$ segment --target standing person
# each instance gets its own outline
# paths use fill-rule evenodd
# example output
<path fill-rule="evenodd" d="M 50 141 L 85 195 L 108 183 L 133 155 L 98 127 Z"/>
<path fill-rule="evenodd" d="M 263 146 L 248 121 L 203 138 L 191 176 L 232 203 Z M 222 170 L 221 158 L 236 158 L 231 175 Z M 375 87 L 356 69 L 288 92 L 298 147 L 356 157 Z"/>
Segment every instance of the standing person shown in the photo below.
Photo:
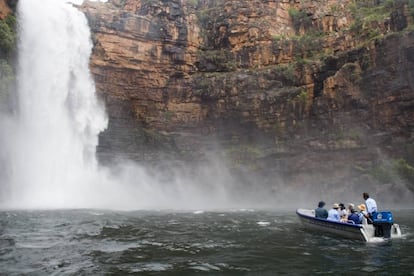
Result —
<path fill-rule="evenodd" d="M 339 222 L 340 220 L 340 215 L 338 211 L 339 207 L 339 205 L 338 203 L 334 203 L 332 207 L 333 208 L 328 211 L 328 218 L 327 218 L 328 220 L 337 221 Z"/>
<path fill-rule="evenodd" d="M 378 210 L 376 202 L 373 198 L 370 198 L 369 194 L 366 192 L 364 192 L 363 195 L 364 201 L 365 199 L 365 203 L 367 210 L 367 219 L 369 224 L 373 224 L 375 229 L 375 236 L 378 237 L 382 237 L 384 236 L 384 232 L 383 225 L 379 224 L 374 222 L 374 215 Z"/>
<path fill-rule="evenodd" d="M 320 201 L 318 204 L 318 208 L 315 209 L 315 217 L 320 218 L 326 219 L 328 216 L 328 211 L 324 208 L 325 204 L 325 202 L 324 201 Z"/>
<path fill-rule="evenodd" d="M 377 206 L 376 201 L 372 198 L 370 198 L 369 194 L 366 192 L 363 193 L 363 199 L 364 197 L 366 207 L 367 217 L 368 218 L 372 219 L 372 215 L 377 212 Z"/>

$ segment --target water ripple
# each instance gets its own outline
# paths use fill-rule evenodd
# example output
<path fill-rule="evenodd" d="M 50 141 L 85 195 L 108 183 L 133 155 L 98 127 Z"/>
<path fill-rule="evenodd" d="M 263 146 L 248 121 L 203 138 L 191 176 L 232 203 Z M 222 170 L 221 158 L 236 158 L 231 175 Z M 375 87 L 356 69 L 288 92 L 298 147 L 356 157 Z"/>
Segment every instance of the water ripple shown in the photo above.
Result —
<path fill-rule="evenodd" d="M 57 210 L 59 211 L 0 212 L 0 251 L 1 275 L 104 275 L 149 274 L 192 275 L 200 273 L 229 275 L 283 275 L 380 273 L 386 275 L 406 275 L 414 272 L 414 265 L 412 261 L 414 243 L 413 234 L 405 234 L 404 238 L 387 243 L 371 244 L 312 233 L 307 231 L 300 226 L 294 213 L 281 213 L 266 211 L 252 211 L 206 212 L 195 214 L 191 212 L 177 212 L 143 211 L 125 212 L 82 210 Z M 413 212 L 399 215 L 399 222 L 407 233 L 414 233 Z"/>

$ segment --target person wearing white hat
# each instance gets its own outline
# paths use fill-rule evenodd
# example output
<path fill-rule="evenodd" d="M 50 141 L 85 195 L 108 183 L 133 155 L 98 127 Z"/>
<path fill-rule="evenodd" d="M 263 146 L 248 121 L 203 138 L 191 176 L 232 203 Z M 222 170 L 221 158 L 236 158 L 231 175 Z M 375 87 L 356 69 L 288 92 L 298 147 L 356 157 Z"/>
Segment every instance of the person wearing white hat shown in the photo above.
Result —
<path fill-rule="evenodd" d="M 336 221 L 340 221 L 340 215 L 338 209 L 339 209 L 339 205 L 338 203 L 334 203 L 332 207 L 333 208 L 328 211 L 328 216 L 327 220 Z"/>

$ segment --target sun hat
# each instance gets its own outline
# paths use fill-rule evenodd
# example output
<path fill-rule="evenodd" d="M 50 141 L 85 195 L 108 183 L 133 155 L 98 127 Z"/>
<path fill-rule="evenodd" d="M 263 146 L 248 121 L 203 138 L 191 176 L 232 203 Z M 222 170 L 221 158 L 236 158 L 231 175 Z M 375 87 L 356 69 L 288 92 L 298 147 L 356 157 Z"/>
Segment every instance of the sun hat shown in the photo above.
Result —
<path fill-rule="evenodd" d="M 334 203 L 332 208 L 337 209 L 339 208 L 339 204 L 338 203 Z"/>
<path fill-rule="evenodd" d="M 359 204 L 358 207 L 361 211 L 366 211 L 366 208 L 365 204 Z"/>

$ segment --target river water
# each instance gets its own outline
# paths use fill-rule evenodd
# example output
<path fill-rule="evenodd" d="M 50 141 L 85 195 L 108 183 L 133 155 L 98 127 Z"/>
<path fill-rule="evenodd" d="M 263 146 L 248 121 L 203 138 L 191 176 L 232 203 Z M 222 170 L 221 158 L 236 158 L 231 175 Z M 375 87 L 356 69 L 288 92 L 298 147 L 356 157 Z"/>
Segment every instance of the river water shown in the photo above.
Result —
<path fill-rule="evenodd" d="M 0 275 L 124 275 L 128 274 L 143 275 L 285 275 L 338 274 L 414 275 L 414 210 L 398 210 L 393 212 L 395 220 L 400 224 L 404 237 L 389 243 L 379 243 L 373 244 L 321 235 L 307 231 L 300 224 L 294 211 L 257 210 L 195 211 L 113 211 L 83 209 L 79 210 L 15 211 L 0 211 Z"/>

